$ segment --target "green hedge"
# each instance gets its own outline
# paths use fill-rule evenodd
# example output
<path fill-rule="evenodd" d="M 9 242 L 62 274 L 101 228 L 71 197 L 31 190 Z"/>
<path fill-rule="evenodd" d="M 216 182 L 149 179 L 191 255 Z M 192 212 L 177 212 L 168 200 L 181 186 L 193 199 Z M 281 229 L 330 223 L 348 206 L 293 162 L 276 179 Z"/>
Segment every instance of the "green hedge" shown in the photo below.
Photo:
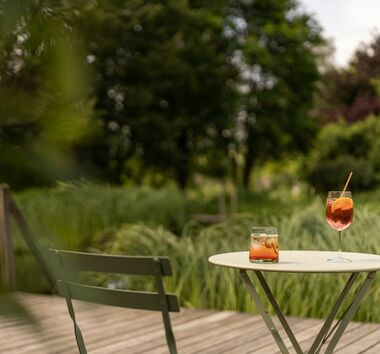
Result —
<path fill-rule="evenodd" d="M 355 158 L 349 155 L 343 155 L 333 160 L 327 161 L 321 161 L 310 168 L 308 178 L 310 183 L 319 191 L 336 190 L 343 187 L 342 185 L 347 177 L 349 171 L 354 171 L 353 177 L 350 183 L 350 188 L 356 190 L 371 189 L 375 184 L 376 178 L 373 163 L 363 158 Z"/>
<path fill-rule="evenodd" d="M 341 121 L 327 125 L 318 134 L 315 145 L 310 154 L 307 160 L 306 169 L 306 177 L 309 183 L 319 191 L 336 190 L 341 188 L 349 171 L 354 171 L 351 187 L 360 190 L 373 188 L 380 180 L 380 116 L 371 116 L 364 120 L 351 124 Z"/>

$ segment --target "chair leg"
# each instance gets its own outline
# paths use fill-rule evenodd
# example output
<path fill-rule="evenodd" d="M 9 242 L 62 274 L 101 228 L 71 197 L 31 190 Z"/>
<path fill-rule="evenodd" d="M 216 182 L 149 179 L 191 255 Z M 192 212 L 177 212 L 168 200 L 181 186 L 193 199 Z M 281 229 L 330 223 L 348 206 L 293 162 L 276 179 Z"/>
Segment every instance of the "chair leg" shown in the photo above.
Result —
<path fill-rule="evenodd" d="M 162 313 L 165 329 L 166 338 L 170 353 L 173 354 L 177 354 L 177 351 L 176 344 L 174 336 L 171 325 L 169 313 L 165 313 L 164 310 Z"/>
<path fill-rule="evenodd" d="M 67 282 L 66 272 L 63 264 L 62 257 L 60 253 L 56 251 L 59 260 L 60 270 L 63 285 L 64 285 L 63 289 L 69 314 L 73 322 L 74 327 L 74 331 L 78 349 L 80 354 L 88 354 L 86 349 L 81 331 L 76 321 L 76 318 L 74 308 L 71 297 L 71 293 L 70 288 Z"/>
<path fill-rule="evenodd" d="M 177 354 L 176 344 L 174 336 L 172 329 L 168 307 L 167 297 L 166 296 L 162 277 L 160 261 L 156 257 L 154 260 L 155 274 L 156 272 L 155 278 L 159 296 L 160 296 L 161 300 L 162 315 L 164 324 L 166 337 L 169 350 L 171 354 Z"/>

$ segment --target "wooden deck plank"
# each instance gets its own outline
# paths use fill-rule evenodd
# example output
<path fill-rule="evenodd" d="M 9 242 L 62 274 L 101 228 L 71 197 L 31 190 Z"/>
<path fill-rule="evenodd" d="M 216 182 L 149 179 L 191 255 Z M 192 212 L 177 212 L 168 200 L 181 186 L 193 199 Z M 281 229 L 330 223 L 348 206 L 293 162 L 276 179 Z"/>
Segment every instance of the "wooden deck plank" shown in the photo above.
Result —
<path fill-rule="evenodd" d="M 203 330 L 201 333 L 196 333 L 185 340 L 179 343 L 179 349 L 182 353 L 187 354 L 198 353 L 205 349 L 207 351 L 211 348 L 221 342 L 232 340 L 235 334 L 243 331 L 249 326 L 258 328 L 260 327 L 258 319 L 255 317 L 244 316 L 243 318 L 236 318 L 235 316 L 218 324 L 212 328 L 203 324 L 199 324 Z"/>
<path fill-rule="evenodd" d="M 38 327 L 35 328 L 36 331 L 41 332 L 41 335 L 54 335 L 55 333 L 58 335 L 62 335 L 66 328 L 68 336 L 72 330 L 72 326 L 68 317 L 67 316 L 67 312 L 61 302 L 57 302 L 60 306 L 53 306 L 47 301 L 45 308 L 43 312 L 39 308 L 37 313 L 34 308 L 29 308 L 31 312 L 36 312 L 32 314 L 36 317 L 39 317 Z M 86 306 L 81 308 L 81 316 L 85 319 L 90 327 L 93 320 L 101 319 L 107 315 L 103 313 L 100 308 Z M 9 330 L 7 334 L 12 334 L 14 331 L 17 334 L 18 327 L 14 327 L 13 330 Z M 23 338 L 25 343 L 28 336 Z M 33 333 L 30 333 L 30 335 L 33 340 Z M 28 326 L 26 323 L 22 326 Z M 46 333 L 45 329 L 49 329 Z"/>
<path fill-rule="evenodd" d="M 379 341 L 378 341 L 370 347 L 365 349 L 365 350 L 359 353 L 360 354 L 376 354 L 380 353 L 380 338 Z"/>
<path fill-rule="evenodd" d="M 306 337 L 306 333 L 302 335 L 304 339 L 300 339 L 300 344 L 304 351 L 305 350 L 309 350 L 312 345 L 323 324 L 322 320 L 321 319 L 321 323 L 314 333 L 309 333 Z M 351 337 L 361 325 L 362 324 L 355 322 L 351 322 L 348 326 L 345 331 L 345 337 L 344 335 L 341 339 L 341 343 L 342 342 L 346 339 Z M 326 344 L 329 343 L 331 338 L 329 338 L 329 339 L 324 345 L 325 349 L 326 348 Z M 334 321 L 333 326 L 335 323 Z"/>
<path fill-rule="evenodd" d="M 122 341 L 113 347 L 111 353 L 119 353 L 124 344 L 125 350 L 132 354 L 132 353 L 141 352 L 141 350 L 147 350 L 152 348 L 151 343 L 155 344 L 153 348 L 156 348 L 157 354 L 162 350 L 167 350 L 163 326 L 162 324 L 159 332 L 151 333 L 142 333 L 142 338 L 136 338 L 132 341 L 128 340 L 126 341 Z M 172 322 L 177 341 L 183 338 L 177 334 L 177 331 L 183 332 L 184 330 L 189 333 L 194 332 L 199 333 L 199 323 L 212 325 L 213 323 L 217 324 L 222 320 L 229 317 L 233 317 L 233 314 L 221 312 L 212 312 L 206 316 L 198 317 L 191 321 L 187 322 L 185 321 L 179 322 L 181 315 L 179 314 L 172 316 Z M 135 345 L 139 343 L 142 345 Z"/>
<path fill-rule="evenodd" d="M 78 322 L 82 330 L 85 342 L 89 349 L 98 344 L 102 339 L 110 337 L 113 338 L 118 338 L 124 332 L 125 334 L 125 324 L 128 323 L 128 327 L 132 333 L 136 330 L 155 322 L 159 323 L 158 319 L 156 322 L 152 313 L 136 314 L 136 313 L 126 316 L 125 312 L 121 311 L 116 313 L 107 307 L 101 309 L 102 311 L 101 322 L 96 317 L 90 321 L 85 318 L 79 310 L 78 313 Z M 55 353 L 69 353 L 66 348 L 67 348 L 66 342 L 68 337 L 72 336 L 73 333 L 71 319 L 68 318 L 69 329 L 62 338 L 51 338 L 51 342 L 54 342 L 55 348 Z M 75 342 L 73 342 L 73 346 L 75 347 Z M 106 313 L 108 309 L 110 313 Z M 73 352 L 71 348 L 71 353 Z"/>
<path fill-rule="evenodd" d="M 166 347 L 165 333 L 161 313 L 155 313 L 155 315 L 157 322 L 155 326 L 148 327 L 144 326 L 139 329 L 139 331 L 131 332 L 129 328 L 125 328 L 116 344 L 112 337 L 107 342 L 103 341 L 93 348 L 93 354 L 99 353 L 100 354 L 105 352 L 105 350 L 109 353 L 120 353 L 121 351 L 125 351 L 131 354 L 136 350 L 143 348 L 151 348 L 153 342 L 153 348 L 162 346 Z M 172 315 L 171 320 L 173 327 L 179 328 L 183 325 L 187 326 L 193 322 L 199 319 L 203 320 L 204 318 L 208 319 L 209 315 L 197 310 L 189 311 L 184 311 L 184 316 Z"/>
<path fill-rule="evenodd" d="M 378 326 L 376 330 L 372 331 L 369 334 L 368 332 L 359 339 L 353 342 L 349 345 L 336 351 L 338 353 L 345 353 L 349 352 L 356 353 L 364 353 L 371 349 L 374 345 L 378 343 L 380 338 L 380 326 Z"/>
<path fill-rule="evenodd" d="M 278 353 L 278 349 L 272 337 L 261 318 L 257 315 L 227 311 L 223 312 L 208 310 L 182 309 L 180 314 L 170 314 L 179 354 L 271 354 Z M 156 354 L 167 354 L 168 352 L 161 315 L 159 312 L 133 310 L 75 302 L 78 320 L 82 330 L 89 354 L 118 354 L 122 353 L 135 354 L 149 353 Z M 0 353 L 13 354 L 72 354 L 77 352 L 72 323 L 67 311 L 65 300 L 56 296 L 25 294 L 17 294 L 17 298 L 38 321 L 38 327 L 12 316 L 11 306 L 4 301 L 0 303 Z M 368 324 L 353 322 L 348 327 L 335 351 L 336 353 L 353 354 L 365 353 L 370 354 L 380 353 L 380 324 Z M 306 319 L 289 317 L 288 320 L 295 335 L 304 350 L 308 349 L 322 325 L 323 321 L 318 319 Z M 290 342 L 281 330 L 286 345 L 290 347 Z"/>
<path fill-rule="evenodd" d="M 57 329 L 57 330 L 48 329 L 44 329 L 43 333 L 41 336 L 44 343 L 48 346 L 52 345 L 55 349 L 55 353 L 67 352 L 68 343 L 70 343 L 71 353 L 76 347 L 73 336 L 73 327 L 71 323 L 67 323 L 63 329 L 63 325 L 61 330 Z M 105 319 L 102 321 L 98 321 L 102 319 L 95 317 L 85 325 L 88 332 L 90 328 L 97 328 L 99 333 L 103 333 L 102 328 L 110 328 L 114 321 L 114 319 L 112 320 Z M 39 344 L 35 342 L 27 346 L 25 353 L 28 353 L 35 345 Z M 94 339 L 97 333 L 94 333 Z M 87 336 L 87 338 L 91 338 L 90 336 Z M 101 326 L 98 324 L 101 323 Z"/>
<path fill-rule="evenodd" d="M 246 317 L 246 321 L 239 320 L 244 323 L 238 327 L 234 330 L 227 329 L 224 333 L 215 340 L 200 347 L 200 353 L 220 353 L 225 351 L 229 352 L 247 342 L 253 343 L 252 341 L 268 333 L 261 319 L 258 315 L 248 315 L 244 314 L 244 317 Z"/>
<path fill-rule="evenodd" d="M 293 332 L 303 351 L 307 352 L 306 351 L 308 348 L 305 347 L 302 342 L 307 338 L 311 336 L 314 338 L 318 332 L 320 327 L 320 322 L 310 322 L 309 320 L 305 320 L 302 325 L 298 327 L 290 325 Z M 266 347 L 260 348 L 260 353 L 265 354 L 277 354 L 281 353 L 278 348 L 272 340 L 270 340 Z M 284 331 L 280 332 L 285 344 L 291 353 L 293 348 L 289 339 Z M 249 353 L 253 353 L 255 351 L 249 351 Z"/>
<path fill-rule="evenodd" d="M 228 349 L 231 353 L 256 353 L 265 354 L 269 353 L 272 354 L 279 350 L 272 336 L 269 332 L 267 328 L 263 324 L 261 329 L 259 335 L 247 337 L 250 339 L 246 340 L 244 344 L 240 346 L 235 346 Z M 295 336 L 299 335 L 303 331 L 311 326 L 315 326 L 315 323 L 310 321 L 306 319 L 302 319 L 290 317 L 288 320 L 290 326 Z M 286 334 L 283 329 L 279 326 L 277 320 L 274 319 L 274 322 L 282 338 L 284 339 L 286 338 Z M 220 353 L 229 353 L 225 350 Z"/>
<path fill-rule="evenodd" d="M 375 331 L 379 328 L 379 324 L 359 324 L 354 330 L 350 331 L 349 327 L 345 333 L 347 333 L 346 334 L 338 344 L 335 351 L 341 353 L 345 351 L 345 349 L 350 347 L 354 343 L 362 338 L 363 338 Z"/>

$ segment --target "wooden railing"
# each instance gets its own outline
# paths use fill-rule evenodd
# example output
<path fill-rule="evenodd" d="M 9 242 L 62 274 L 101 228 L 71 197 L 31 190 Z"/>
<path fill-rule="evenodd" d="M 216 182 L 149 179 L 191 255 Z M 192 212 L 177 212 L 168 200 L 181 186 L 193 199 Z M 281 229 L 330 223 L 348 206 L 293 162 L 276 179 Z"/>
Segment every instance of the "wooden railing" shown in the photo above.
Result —
<path fill-rule="evenodd" d="M 2 287 L 9 291 L 15 290 L 16 278 L 15 263 L 14 256 L 12 226 L 11 220 L 14 219 L 27 246 L 41 268 L 52 288 L 54 288 L 55 283 L 55 279 L 44 257 L 41 249 L 37 243 L 37 239 L 30 228 L 23 214 L 12 197 L 9 186 L 5 184 L 0 184 L 0 255 L 1 279 Z"/>

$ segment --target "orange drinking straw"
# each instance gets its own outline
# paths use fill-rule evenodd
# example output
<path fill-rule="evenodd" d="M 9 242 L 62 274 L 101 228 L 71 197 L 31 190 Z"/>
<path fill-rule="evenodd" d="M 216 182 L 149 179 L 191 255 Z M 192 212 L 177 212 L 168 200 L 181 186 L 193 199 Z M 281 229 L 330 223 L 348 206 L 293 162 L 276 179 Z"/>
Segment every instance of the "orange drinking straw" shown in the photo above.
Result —
<path fill-rule="evenodd" d="M 346 181 L 345 185 L 341 194 L 342 196 L 345 191 L 349 183 L 352 176 L 353 172 L 351 171 Z"/>

